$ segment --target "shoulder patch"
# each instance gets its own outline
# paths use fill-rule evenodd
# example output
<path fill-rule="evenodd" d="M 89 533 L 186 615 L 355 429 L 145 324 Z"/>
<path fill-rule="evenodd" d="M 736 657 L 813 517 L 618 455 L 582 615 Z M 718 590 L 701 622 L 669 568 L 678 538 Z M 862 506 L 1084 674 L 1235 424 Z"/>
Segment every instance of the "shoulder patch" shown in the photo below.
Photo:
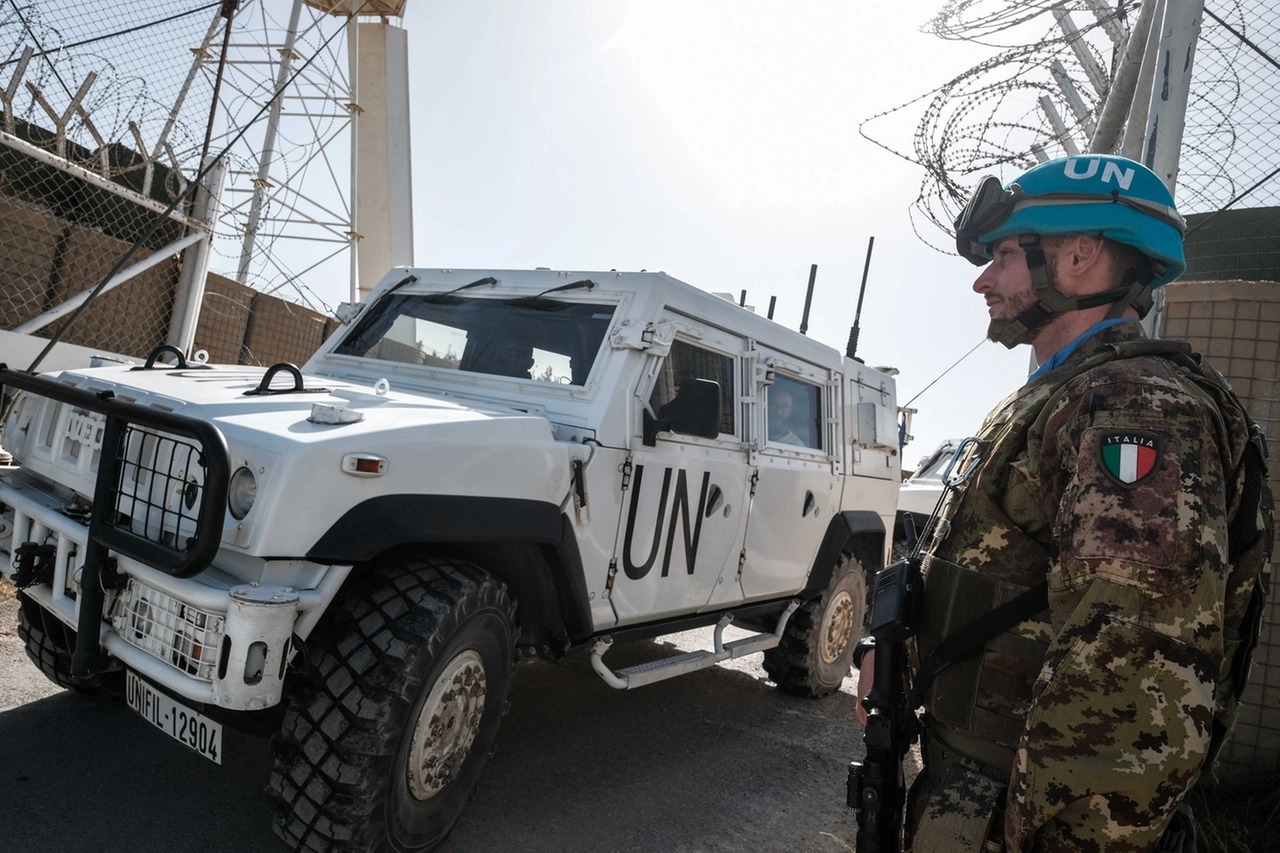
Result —
<path fill-rule="evenodd" d="M 1130 486 L 1139 482 L 1155 470 L 1159 461 L 1160 449 L 1160 439 L 1151 433 L 1135 431 L 1116 431 L 1101 435 L 1099 444 L 1102 466 L 1109 476 L 1122 485 Z"/>

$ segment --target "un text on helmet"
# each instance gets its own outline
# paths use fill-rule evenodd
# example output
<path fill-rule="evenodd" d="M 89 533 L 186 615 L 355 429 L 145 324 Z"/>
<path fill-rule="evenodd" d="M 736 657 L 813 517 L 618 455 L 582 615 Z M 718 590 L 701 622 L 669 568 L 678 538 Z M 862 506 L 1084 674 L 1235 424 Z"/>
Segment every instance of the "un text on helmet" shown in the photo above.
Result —
<path fill-rule="evenodd" d="M 1086 180 L 1092 178 L 1096 175 L 1101 161 L 1097 158 L 1068 158 L 1065 163 L 1065 173 L 1066 177 L 1077 180 Z M 1123 169 L 1115 162 L 1109 161 L 1104 165 L 1101 181 L 1104 185 L 1114 179 L 1121 189 L 1128 190 L 1136 172 L 1132 167 Z M 1083 159 L 1087 166 L 1082 174 L 1077 171 L 1077 164 Z"/>

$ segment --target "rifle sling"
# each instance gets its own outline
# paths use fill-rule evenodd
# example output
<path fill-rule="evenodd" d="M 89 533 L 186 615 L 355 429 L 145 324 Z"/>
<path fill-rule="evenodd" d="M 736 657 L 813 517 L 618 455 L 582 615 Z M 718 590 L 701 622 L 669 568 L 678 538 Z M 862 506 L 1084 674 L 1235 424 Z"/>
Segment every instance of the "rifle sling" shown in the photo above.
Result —
<path fill-rule="evenodd" d="M 924 696 L 935 677 L 945 669 L 977 652 L 991 639 L 1048 608 L 1048 582 L 1045 581 L 1015 597 L 949 635 L 932 650 L 922 661 L 916 672 L 908 698 L 907 708 L 914 710 L 923 704 Z"/>

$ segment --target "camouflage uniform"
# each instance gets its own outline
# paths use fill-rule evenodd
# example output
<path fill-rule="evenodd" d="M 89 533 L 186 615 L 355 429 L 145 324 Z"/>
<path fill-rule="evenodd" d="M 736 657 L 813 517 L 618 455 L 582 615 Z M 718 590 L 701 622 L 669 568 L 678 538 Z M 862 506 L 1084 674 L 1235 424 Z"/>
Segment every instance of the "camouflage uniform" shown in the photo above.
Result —
<path fill-rule="evenodd" d="M 1223 726 L 1233 721 L 1234 703 L 1216 694 L 1234 653 L 1232 625 L 1238 625 L 1251 590 L 1229 589 L 1227 558 L 1228 497 L 1234 495 L 1249 428 L 1238 403 L 1221 405 L 1167 358 L 1171 343 L 1146 341 L 1137 322 L 1105 328 L 1083 344 L 1064 364 L 1020 388 L 989 415 L 981 430 L 981 461 L 965 484 L 950 495 L 923 550 L 924 608 L 916 649 L 917 660 L 953 631 L 1048 578 L 1050 609 L 987 642 L 983 651 L 941 672 L 927 694 L 926 770 L 913 788 L 909 822 L 915 830 L 914 851 L 1000 850 L 1001 829 L 1009 853 L 1124 853 L 1151 850 L 1204 764 L 1217 714 Z"/>

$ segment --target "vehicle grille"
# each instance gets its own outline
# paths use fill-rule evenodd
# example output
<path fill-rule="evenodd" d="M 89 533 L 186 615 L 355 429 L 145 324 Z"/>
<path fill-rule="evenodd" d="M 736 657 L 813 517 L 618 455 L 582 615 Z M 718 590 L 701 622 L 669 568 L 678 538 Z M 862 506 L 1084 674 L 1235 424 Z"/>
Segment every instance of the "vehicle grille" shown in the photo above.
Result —
<path fill-rule="evenodd" d="M 131 645 L 198 680 L 212 682 L 215 676 L 219 649 L 225 626 L 225 615 L 201 610 L 145 585 L 131 577 L 126 588 L 117 600 L 113 609 L 112 624 L 117 634 Z"/>
<path fill-rule="evenodd" d="M 195 441 L 130 425 L 125 431 L 120 462 L 120 477 L 116 494 L 116 511 L 130 521 L 126 525 L 133 533 L 150 541 L 181 551 L 188 549 L 188 540 L 195 535 L 198 515 L 203 497 L 204 463 L 200 447 Z"/>
<path fill-rule="evenodd" d="M 47 424 L 29 455 L 36 469 L 46 464 L 51 469 L 40 472 L 77 491 L 85 501 L 103 500 L 104 506 L 98 508 L 102 525 L 113 530 L 112 538 L 103 544 L 172 574 L 179 565 L 184 576 L 194 573 L 187 566 L 203 524 L 216 523 L 224 510 L 223 500 L 208 493 L 209 465 L 215 461 L 200 438 L 121 418 L 113 438 L 107 427 L 107 414 L 89 408 L 48 401 L 42 417 Z M 144 410 L 144 414 L 162 419 L 178 416 L 162 409 Z M 105 466 L 111 487 L 101 491 L 96 483 Z M 216 550 L 213 531 L 205 532 L 208 549 Z"/>

